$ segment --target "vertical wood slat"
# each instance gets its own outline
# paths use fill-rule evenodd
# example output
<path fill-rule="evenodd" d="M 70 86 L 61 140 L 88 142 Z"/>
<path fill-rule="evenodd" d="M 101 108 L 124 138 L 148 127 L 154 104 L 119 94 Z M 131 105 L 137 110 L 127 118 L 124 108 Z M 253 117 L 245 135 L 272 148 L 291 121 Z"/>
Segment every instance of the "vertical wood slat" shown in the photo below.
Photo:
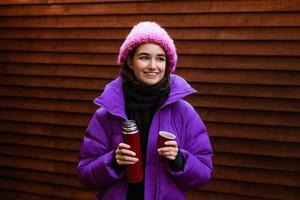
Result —
<path fill-rule="evenodd" d="M 193 104 L 207 125 L 215 153 L 214 161 L 215 173 L 212 182 L 206 187 L 187 191 L 187 199 L 244 200 L 266 200 L 277 199 L 296 200 L 299 196 L 299 151 L 300 81 L 300 48 L 300 0 L 274 1 L 265 0 L 215 1 L 183 1 L 69 0 L 10 0 L 0 3 L 0 68 L 0 176 L 0 199 L 39 199 L 44 200 L 61 199 L 94 199 L 94 192 L 82 186 L 76 176 L 77 151 L 86 126 L 96 106 L 92 105 L 92 101 L 103 89 L 106 83 L 118 75 L 119 71 L 116 61 L 119 46 L 130 30 L 131 26 L 141 20 L 153 20 L 163 25 L 174 39 L 179 55 L 178 67 L 176 73 L 187 79 L 199 92 L 186 99 Z"/>

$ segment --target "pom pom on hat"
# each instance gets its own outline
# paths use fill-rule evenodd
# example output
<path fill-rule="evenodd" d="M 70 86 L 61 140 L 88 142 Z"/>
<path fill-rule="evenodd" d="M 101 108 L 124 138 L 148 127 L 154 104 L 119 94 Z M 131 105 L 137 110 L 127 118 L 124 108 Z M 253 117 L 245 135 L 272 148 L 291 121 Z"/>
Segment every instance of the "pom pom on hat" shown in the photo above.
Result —
<path fill-rule="evenodd" d="M 166 31 L 160 26 L 157 23 L 153 22 L 149 22 L 145 21 L 147 22 L 141 22 L 134 26 L 124 42 L 120 48 L 120 50 L 118 58 L 118 64 L 122 66 L 124 66 L 124 65 L 127 61 L 128 56 L 133 49 L 138 46 L 144 43 L 155 43 L 159 45 L 164 49 L 166 54 L 167 54 L 167 65 L 168 69 L 170 72 L 174 72 L 176 67 L 177 59 L 176 48 L 173 41 Z"/>

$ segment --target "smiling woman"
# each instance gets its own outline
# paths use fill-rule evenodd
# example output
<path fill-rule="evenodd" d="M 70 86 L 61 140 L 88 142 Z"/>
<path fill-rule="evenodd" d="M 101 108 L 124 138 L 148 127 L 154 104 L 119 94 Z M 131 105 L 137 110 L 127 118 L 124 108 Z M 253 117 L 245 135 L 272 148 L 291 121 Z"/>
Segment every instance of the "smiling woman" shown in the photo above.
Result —
<path fill-rule="evenodd" d="M 152 43 L 147 43 L 140 45 L 133 54 L 133 56 L 128 58 L 128 59 L 127 63 L 130 69 L 133 70 L 136 79 L 142 83 L 146 85 L 153 85 L 157 83 L 164 77 L 166 66 L 166 55 L 164 51 L 159 45 Z"/>
<path fill-rule="evenodd" d="M 97 199 L 110 200 L 129 200 L 134 199 L 161 200 L 165 199 L 174 200 L 185 200 L 185 189 L 202 187 L 208 183 L 211 178 L 213 168 L 211 159 L 212 151 L 210 142 L 205 125 L 192 106 L 182 98 L 196 92 L 184 79 L 174 74 L 177 58 L 176 49 L 173 41 L 165 30 L 156 23 L 152 22 L 142 22 L 133 27 L 120 49 L 118 61 L 122 68 L 121 75 L 106 86 L 102 95 L 94 100 L 95 104 L 102 106 L 94 114 L 87 128 L 80 150 L 80 160 L 78 164 L 78 169 L 81 180 L 84 184 L 97 190 Z M 169 132 L 173 139 L 158 145 L 159 131 Z M 140 169 L 134 176 L 138 174 L 138 179 L 134 179 L 129 175 L 133 173 L 133 169 Z M 127 136 L 125 141 L 121 130 Z M 127 140 L 134 135 L 135 140 Z M 122 129 L 122 124 L 128 125 Z"/>

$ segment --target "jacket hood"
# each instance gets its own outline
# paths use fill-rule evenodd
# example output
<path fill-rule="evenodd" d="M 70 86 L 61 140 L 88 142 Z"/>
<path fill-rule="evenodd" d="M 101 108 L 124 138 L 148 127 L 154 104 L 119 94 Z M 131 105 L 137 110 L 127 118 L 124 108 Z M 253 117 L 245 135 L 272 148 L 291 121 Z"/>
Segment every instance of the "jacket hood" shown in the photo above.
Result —
<path fill-rule="evenodd" d="M 116 116 L 118 116 L 124 119 L 127 119 L 125 112 L 125 108 L 124 95 L 122 85 L 122 77 L 119 77 L 114 80 L 106 85 L 103 92 L 99 97 L 95 98 L 94 103 L 97 105 L 102 107 L 112 114 Z M 170 77 L 170 91 L 169 96 L 165 103 L 161 106 L 163 107 L 169 104 L 171 104 L 191 94 L 196 92 L 196 90 L 189 85 L 183 78 L 177 75 L 171 74 Z"/>

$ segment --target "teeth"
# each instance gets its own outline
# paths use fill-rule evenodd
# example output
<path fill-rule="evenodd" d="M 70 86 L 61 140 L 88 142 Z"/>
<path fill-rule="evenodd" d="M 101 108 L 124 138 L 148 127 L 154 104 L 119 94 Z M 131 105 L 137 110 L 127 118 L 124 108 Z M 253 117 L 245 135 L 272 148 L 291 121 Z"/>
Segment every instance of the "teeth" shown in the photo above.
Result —
<path fill-rule="evenodd" d="M 147 75 L 155 76 L 157 74 L 155 73 L 148 73 L 146 72 Z"/>

